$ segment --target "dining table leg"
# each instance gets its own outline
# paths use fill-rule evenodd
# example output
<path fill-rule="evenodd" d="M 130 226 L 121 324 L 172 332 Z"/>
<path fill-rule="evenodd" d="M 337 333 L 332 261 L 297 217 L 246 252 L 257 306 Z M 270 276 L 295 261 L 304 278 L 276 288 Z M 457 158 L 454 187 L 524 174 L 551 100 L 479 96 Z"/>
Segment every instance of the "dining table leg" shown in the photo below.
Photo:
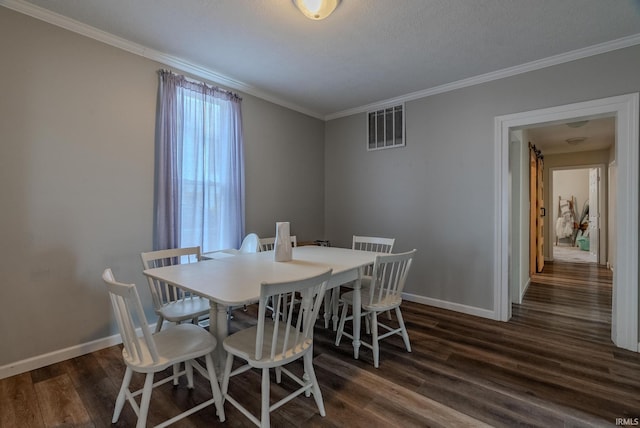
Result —
<path fill-rule="evenodd" d="M 324 318 L 325 328 L 329 328 L 330 323 L 332 314 L 332 306 L 333 308 L 332 299 L 332 290 L 327 290 L 324 296 Z"/>
<path fill-rule="evenodd" d="M 337 331 L 338 324 L 339 320 L 339 313 L 340 315 L 339 309 L 340 289 L 339 285 L 331 290 L 331 306 L 333 327 L 333 331 Z"/>
<path fill-rule="evenodd" d="M 361 345 L 360 337 L 361 325 L 361 287 L 362 269 L 359 269 L 358 277 L 354 283 L 353 304 L 353 337 L 354 359 L 359 359 L 359 349 Z"/>
<path fill-rule="evenodd" d="M 228 336 L 227 308 L 225 305 L 219 304 L 213 301 L 210 301 L 210 320 L 209 331 L 216 338 L 217 342 L 215 353 L 214 363 L 217 376 L 220 382 L 223 378 L 226 359 L 226 351 L 224 350 L 223 343 L 224 339 Z"/>

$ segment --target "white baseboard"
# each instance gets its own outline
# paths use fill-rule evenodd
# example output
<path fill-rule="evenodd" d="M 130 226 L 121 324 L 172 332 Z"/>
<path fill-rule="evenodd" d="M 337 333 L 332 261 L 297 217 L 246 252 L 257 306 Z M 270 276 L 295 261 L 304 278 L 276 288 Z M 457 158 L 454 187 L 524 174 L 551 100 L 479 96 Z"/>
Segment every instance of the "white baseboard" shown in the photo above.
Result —
<path fill-rule="evenodd" d="M 120 335 L 116 334 L 111 336 L 40 355 L 11 363 L 0 367 L 0 379 L 2 379 L 60 362 L 69 359 L 77 357 L 122 343 Z M 490 319 L 497 319 L 493 311 L 421 296 L 403 293 L 403 299 L 418 303 L 458 312 Z M 155 324 L 150 326 L 153 332 L 155 328 Z"/>
<path fill-rule="evenodd" d="M 111 336 L 62 349 L 11 363 L 6 365 L 0 366 L 0 379 L 2 379 L 57 363 L 62 361 L 80 356 L 122 343 L 120 334 L 116 334 Z M 155 330 L 155 324 L 150 325 L 151 332 Z"/>
<path fill-rule="evenodd" d="M 2 379 L 43 367 L 69 359 L 84 355 L 102 349 L 122 343 L 120 335 L 118 334 L 112 336 L 77 345 L 29 358 L 2 366 L 0 366 L 0 379 Z"/>
<path fill-rule="evenodd" d="M 416 295 L 405 293 L 403 293 L 402 296 L 404 300 L 427 305 L 471 315 L 489 319 L 496 320 L 496 315 L 494 311 L 465 305 Z"/>
<path fill-rule="evenodd" d="M 524 297 L 531 283 L 531 278 L 528 278 L 522 291 L 520 295 L 519 304 L 522 304 Z"/>
<path fill-rule="evenodd" d="M 8 364 L 0 367 L 0 379 L 2 379 L 49 365 L 80 356 L 122 343 L 120 335 L 115 335 L 55 351 Z M 497 319 L 495 315 L 494 311 L 436 299 L 405 293 L 402 294 L 404 300 L 427 305 L 493 320 Z M 153 332 L 155 328 L 155 324 L 150 326 Z"/>

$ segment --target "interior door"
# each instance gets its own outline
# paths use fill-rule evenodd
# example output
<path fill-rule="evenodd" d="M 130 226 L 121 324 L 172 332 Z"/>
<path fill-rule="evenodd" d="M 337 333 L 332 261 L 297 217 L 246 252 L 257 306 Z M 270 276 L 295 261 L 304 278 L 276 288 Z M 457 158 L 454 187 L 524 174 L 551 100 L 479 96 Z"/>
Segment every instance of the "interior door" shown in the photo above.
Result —
<path fill-rule="evenodd" d="M 543 236 L 544 230 L 543 225 L 545 213 L 543 198 L 544 194 L 543 189 L 543 157 L 540 151 L 529 142 L 530 154 L 530 221 L 529 260 L 529 275 L 531 276 L 538 272 L 541 272 L 544 266 L 544 254 L 543 256 L 544 240 Z"/>
<path fill-rule="evenodd" d="M 537 158 L 532 146 L 530 144 L 530 172 L 529 183 L 530 187 L 529 216 L 529 276 L 535 275 L 537 268 L 536 258 L 537 256 Z"/>
<path fill-rule="evenodd" d="M 542 272 L 544 265 L 544 256 L 543 252 L 544 242 L 544 218 L 545 214 L 543 184 L 543 160 L 542 156 L 537 156 L 537 162 L 536 166 L 537 170 L 537 213 L 536 211 L 537 219 L 536 253 L 537 265 L 537 272 Z"/>
<path fill-rule="evenodd" d="M 600 168 L 591 168 L 589 172 L 589 215 L 588 219 L 589 241 L 589 250 L 591 254 L 595 255 L 598 263 L 599 263 L 599 237 L 600 227 L 599 222 L 600 218 L 599 211 L 599 192 L 600 172 Z"/>

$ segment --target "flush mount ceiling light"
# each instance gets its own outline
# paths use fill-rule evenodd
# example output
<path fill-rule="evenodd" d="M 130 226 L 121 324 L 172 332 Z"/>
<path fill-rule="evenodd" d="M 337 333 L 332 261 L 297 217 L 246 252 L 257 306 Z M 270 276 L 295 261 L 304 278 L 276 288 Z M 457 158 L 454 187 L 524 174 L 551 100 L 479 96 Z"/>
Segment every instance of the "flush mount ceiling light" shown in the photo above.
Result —
<path fill-rule="evenodd" d="M 583 142 L 588 138 L 585 137 L 574 137 L 566 140 L 567 143 L 571 145 L 575 145 L 579 144 Z"/>
<path fill-rule="evenodd" d="M 581 127 L 585 125 L 590 121 L 588 120 L 582 120 L 584 121 L 579 121 L 568 123 L 567 122 L 567 126 L 573 128 L 577 128 Z"/>
<path fill-rule="evenodd" d="M 337 7 L 341 0 L 292 0 L 298 9 L 307 17 L 314 20 L 321 20 L 329 16 Z"/>

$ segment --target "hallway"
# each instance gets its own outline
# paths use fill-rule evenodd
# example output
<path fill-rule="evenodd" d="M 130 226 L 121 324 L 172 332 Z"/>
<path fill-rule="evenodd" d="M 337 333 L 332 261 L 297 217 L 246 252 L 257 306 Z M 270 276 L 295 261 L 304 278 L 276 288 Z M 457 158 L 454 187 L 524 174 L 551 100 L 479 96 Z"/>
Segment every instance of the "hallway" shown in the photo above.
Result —
<path fill-rule="evenodd" d="M 612 272 L 608 269 L 591 263 L 571 263 L 555 261 L 545 264 L 543 272 L 533 276 L 532 281 L 527 291 L 522 304 L 513 306 L 513 319 L 509 322 L 523 323 L 537 329 L 545 330 L 556 335 L 565 335 L 573 339 L 586 340 L 611 345 Z"/>
<path fill-rule="evenodd" d="M 568 245 L 553 245 L 553 260 L 559 262 L 589 263 L 596 263 L 597 261 L 596 255 L 591 253 L 588 251 L 584 251 L 577 247 L 572 246 Z"/>

